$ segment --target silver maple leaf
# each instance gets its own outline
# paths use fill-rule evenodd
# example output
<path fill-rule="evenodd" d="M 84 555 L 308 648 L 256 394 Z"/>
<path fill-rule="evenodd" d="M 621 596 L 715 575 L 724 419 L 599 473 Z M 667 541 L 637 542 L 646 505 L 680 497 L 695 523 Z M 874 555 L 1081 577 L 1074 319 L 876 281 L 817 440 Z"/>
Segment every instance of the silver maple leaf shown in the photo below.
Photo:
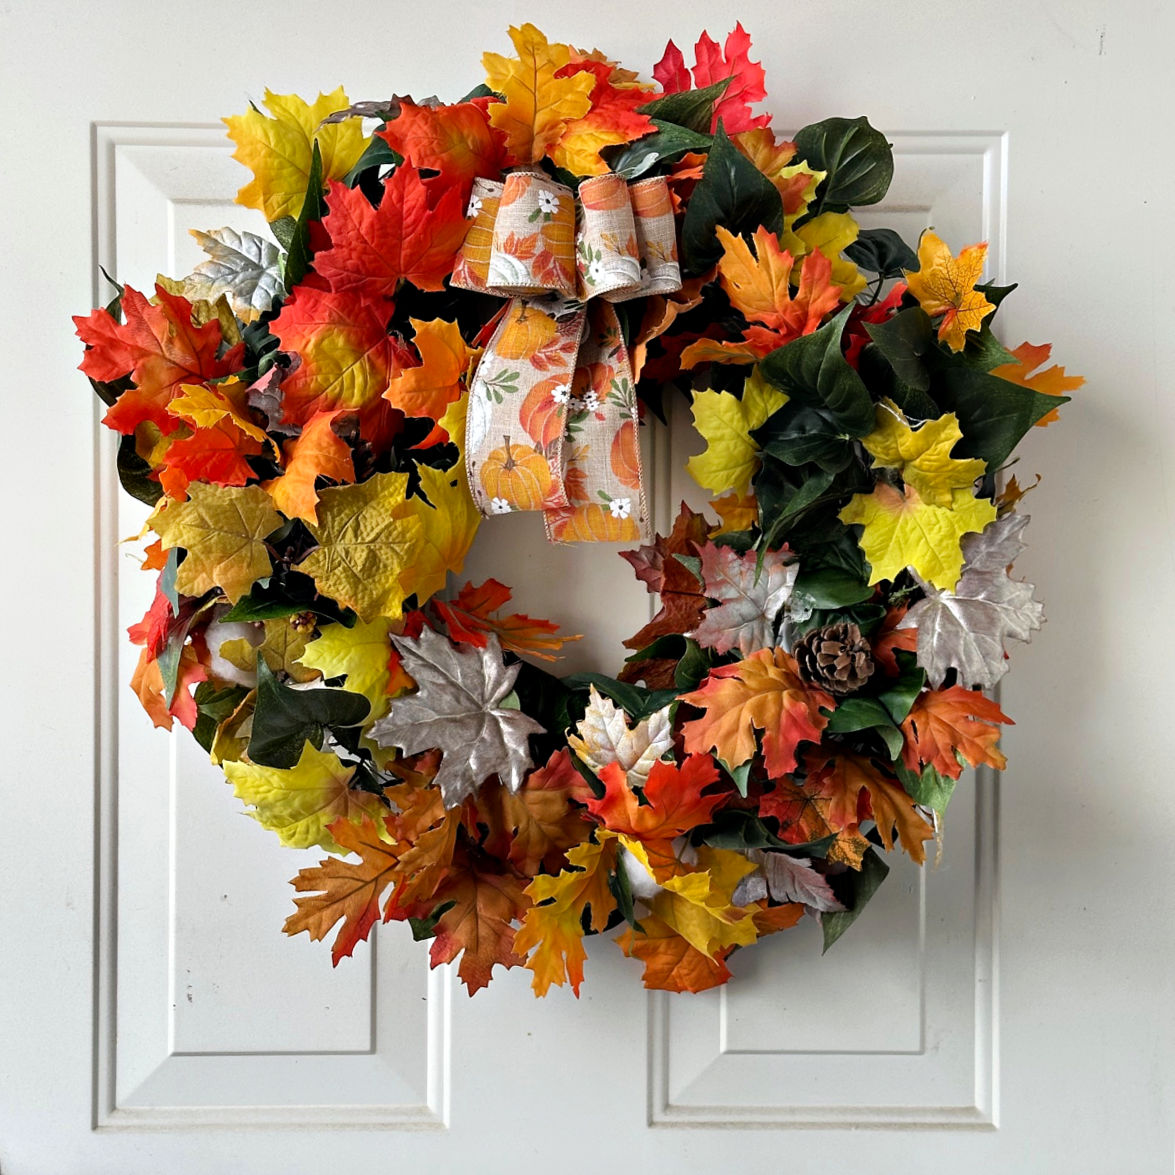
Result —
<path fill-rule="evenodd" d="M 732 548 L 708 542 L 700 550 L 704 595 L 718 602 L 707 609 L 701 624 L 690 634 L 702 646 L 724 654 L 737 647 L 744 658 L 759 649 L 775 646 L 775 622 L 791 595 L 799 569 L 797 564 L 779 551 L 768 551 L 759 567 L 757 551 L 740 554 Z"/>
<path fill-rule="evenodd" d="M 277 245 L 249 232 L 237 232 L 228 226 L 204 232 L 193 230 L 192 234 L 210 258 L 195 269 L 184 281 L 184 295 L 190 299 L 214 301 L 222 294 L 227 295 L 231 309 L 241 315 L 269 310 L 274 300 L 285 296 L 280 269 L 281 252 Z"/>
<path fill-rule="evenodd" d="M 746 852 L 747 859 L 757 865 L 756 871 L 741 880 L 733 896 L 734 905 L 745 905 L 768 896 L 778 902 L 799 902 L 812 909 L 822 912 L 836 912 L 845 909 L 837 899 L 825 877 L 816 871 L 809 859 L 793 857 L 785 853 L 751 849 Z"/>
<path fill-rule="evenodd" d="M 955 668 L 963 685 L 989 687 L 995 684 L 1006 672 L 1005 642 L 1011 638 L 1028 642 L 1031 632 L 1042 627 L 1044 606 L 1033 598 L 1034 585 L 1010 578 L 1007 568 L 1024 548 L 1019 536 L 1030 516 L 1009 513 L 992 522 L 981 533 L 968 534 L 963 540 L 964 570 L 953 591 L 942 591 L 918 578 L 927 597 L 912 606 L 898 627 L 917 627 L 917 662 L 925 669 L 931 686 L 940 687 L 950 669 Z"/>
<path fill-rule="evenodd" d="M 470 797 L 493 774 L 515 793 L 532 765 L 527 736 L 544 732 L 542 725 L 517 709 L 500 705 L 512 689 L 520 667 L 505 665 L 497 638 L 491 636 L 484 650 L 466 645 L 458 646 L 426 627 L 417 639 L 398 636 L 390 638 L 402 657 L 404 670 L 418 683 L 416 693 L 391 700 L 388 714 L 373 724 L 371 735 L 380 746 L 397 747 L 407 755 L 434 748 L 442 750 L 442 758 L 436 781 L 447 809 Z"/>

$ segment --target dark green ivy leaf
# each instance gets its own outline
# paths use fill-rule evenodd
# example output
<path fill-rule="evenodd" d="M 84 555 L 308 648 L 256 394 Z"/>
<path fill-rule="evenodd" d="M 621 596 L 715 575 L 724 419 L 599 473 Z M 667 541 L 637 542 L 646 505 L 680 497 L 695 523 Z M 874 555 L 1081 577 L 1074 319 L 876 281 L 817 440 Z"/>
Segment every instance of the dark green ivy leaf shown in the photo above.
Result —
<path fill-rule="evenodd" d="M 804 128 L 796 135 L 797 154 L 813 169 L 829 173 L 820 185 L 811 213 L 878 203 L 884 198 L 893 176 L 893 159 L 891 146 L 882 134 L 873 128 L 863 116 L 856 119 L 830 118 Z"/>
<path fill-rule="evenodd" d="M 310 223 L 322 218 L 326 211 L 321 154 L 316 140 L 314 145 L 305 198 L 286 247 L 287 252 L 283 276 L 283 282 L 287 291 L 292 291 L 294 287 L 309 271 L 312 258 L 310 247 Z"/>
<path fill-rule="evenodd" d="M 687 208 L 682 234 L 683 259 L 686 270 L 695 275 L 709 270 L 723 254 L 716 235 L 718 224 L 735 234 L 751 234 L 761 225 L 778 234 L 783 228 L 782 200 L 779 191 L 733 144 L 719 124 L 701 179 L 695 188 Z"/>
<path fill-rule="evenodd" d="M 158 481 L 150 478 L 151 466 L 137 454 L 134 435 L 125 435 L 120 439 L 116 461 L 116 467 L 120 482 L 123 488 L 129 495 L 150 506 L 154 506 L 162 495 L 162 489 Z"/>
<path fill-rule="evenodd" d="M 727 78 L 701 89 L 691 90 L 665 95 L 637 108 L 639 113 L 644 114 L 655 120 L 672 124 L 700 134 L 708 134 L 713 120 L 713 112 L 716 104 L 720 100 L 733 79 Z"/>
<path fill-rule="evenodd" d="M 849 870 L 837 876 L 832 883 L 839 899 L 846 907 L 845 911 L 820 915 L 823 932 L 823 954 L 835 943 L 856 920 L 889 873 L 889 867 L 871 847 L 864 855 L 860 872 Z"/>
<path fill-rule="evenodd" d="M 886 279 L 900 277 L 904 270 L 916 270 L 918 266 L 917 256 L 913 249 L 893 230 L 887 228 L 861 229 L 857 239 L 844 250 L 845 255 L 861 268 Z"/>
<path fill-rule="evenodd" d="M 713 143 L 712 136 L 694 131 L 671 122 L 667 122 L 653 118 L 656 131 L 630 143 L 605 149 L 602 153 L 614 173 L 620 174 L 631 180 L 645 174 L 661 161 L 689 151 L 708 151 Z"/>

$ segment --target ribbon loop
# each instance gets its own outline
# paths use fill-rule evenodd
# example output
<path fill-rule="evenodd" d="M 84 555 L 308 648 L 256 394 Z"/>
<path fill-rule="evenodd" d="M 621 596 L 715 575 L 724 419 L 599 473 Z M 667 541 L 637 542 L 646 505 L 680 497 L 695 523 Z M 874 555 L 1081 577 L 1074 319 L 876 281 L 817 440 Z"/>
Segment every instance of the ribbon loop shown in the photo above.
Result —
<path fill-rule="evenodd" d="M 630 186 L 613 173 L 584 180 L 578 194 L 538 172 L 514 172 L 502 182 L 478 179 L 472 188 L 467 235 L 452 278 L 452 285 L 511 299 L 482 356 L 472 383 L 467 420 L 466 467 L 473 498 L 484 515 L 524 510 L 542 510 L 551 541 L 637 541 L 648 527 L 637 430 L 635 380 L 613 303 L 681 288 L 673 213 L 666 181 L 659 177 Z"/>

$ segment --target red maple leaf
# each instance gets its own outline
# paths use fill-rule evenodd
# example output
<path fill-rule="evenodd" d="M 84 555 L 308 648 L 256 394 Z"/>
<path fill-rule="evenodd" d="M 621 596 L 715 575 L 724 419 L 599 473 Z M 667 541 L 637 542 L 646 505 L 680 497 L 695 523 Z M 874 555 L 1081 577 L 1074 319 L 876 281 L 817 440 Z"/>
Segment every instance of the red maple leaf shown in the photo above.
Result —
<path fill-rule="evenodd" d="M 386 182 L 378 209 L 374 208 L 362 190 L 332 180 L 327 197 L 328 214 L 323 223 L 331 238 L 331 247 L 315 256 L 315 269 L 335 291 L 352 291 L 367 297 L 392 296 L 403 279 L 424 290 L 442 290 L 444 277 L 450 273 L 467 229 L 461 193 L 457 187 L 427 185 L 415 167 L 400 166 Z"/>
<path fill-rule="evenodd" d="M 481 648 L 486 647 L 490 635 L 497 636 L 504 650 L 533 656 L 545 660 L 555 660 L 554 654 L 566 642 L 581 639 L 578 635 L 560 636 L 556 624 L 519 613 L 500 615 L 500 611 L 511 599 L 511 589 L 492 578 L 477 587 L 467 581 L 454 602 L 432 600 L 432 606 L 452 639 Z"/>
<path fill-rule="evenodd" d="M 128 436 L 139 424 L 150 420 L 165 434 L 175 431 L 182 422 L 165 410 L 181 384 L 201 384 L 230 374 L 238 365 L 242 349 L 240 343 L 218 358 L 224 340 L 219 323 L 215 319 L 201 326 L 193 325 L 191 302 L 156 285 L 156 305 L 130 286 L 125 287 L 121 303 L 125 322 L 119 323 L 106 309 L 96 309 L 88 316 L 74 316 L 77 335 L 88 347 L 79 369 L 99 382 L 113 382 L 129 375 L 136 386 L 122 393 L 103 418 L 104 424 Z"/>
<path fill-rule="evenodd" d="M 466 191 L 474 177 L 498 178 L 502 168 L 502 146 L 490 126 L 484 105 L 469 102 L 438 106 L 421 106 L 401 99 L 399 116 L 376 133 L 404 158 L 411 167 L 436 170 Z"/>

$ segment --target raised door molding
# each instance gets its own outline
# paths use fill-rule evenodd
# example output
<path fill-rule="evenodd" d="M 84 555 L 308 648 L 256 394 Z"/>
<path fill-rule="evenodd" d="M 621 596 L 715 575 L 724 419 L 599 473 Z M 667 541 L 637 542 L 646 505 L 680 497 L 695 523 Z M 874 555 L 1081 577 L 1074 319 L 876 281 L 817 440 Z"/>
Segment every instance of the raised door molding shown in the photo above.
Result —
<path fill-rule="evenodd" d="M 112 436 L 98 428 L 97 525 L 100 731 L 96 861 L 97 919 L 94 1126 L 103 1129 L 249 1125 L 445 1127 L 448 1116 L 449 969 L 428 972 L 425 948 L 405 934 L 389 935 L 332 970 L 328 948 L 280 933 L 293 893 L 281 883 L 323 854 L 286 850 L 240 815 L 241 804 L 185 731 L 169 739 L 151 728 L 126 686 L 137 658 L 124 633 L 146 608 L 154 585 L 118 540 L 140 531 L 146 510 L 120 492 L 114 473 Z M 96 125 L 93 132 L 95 261 L 121 280 L 149 290 L 156 271 L 184 274 L 202 257 L 186 230 L 224 225 L 264 228 L 259 215 L 231 204 L 243 174 L 218 126 Z M 109 289 L 95 288 L 96 304 L 109 300 Z"/>

